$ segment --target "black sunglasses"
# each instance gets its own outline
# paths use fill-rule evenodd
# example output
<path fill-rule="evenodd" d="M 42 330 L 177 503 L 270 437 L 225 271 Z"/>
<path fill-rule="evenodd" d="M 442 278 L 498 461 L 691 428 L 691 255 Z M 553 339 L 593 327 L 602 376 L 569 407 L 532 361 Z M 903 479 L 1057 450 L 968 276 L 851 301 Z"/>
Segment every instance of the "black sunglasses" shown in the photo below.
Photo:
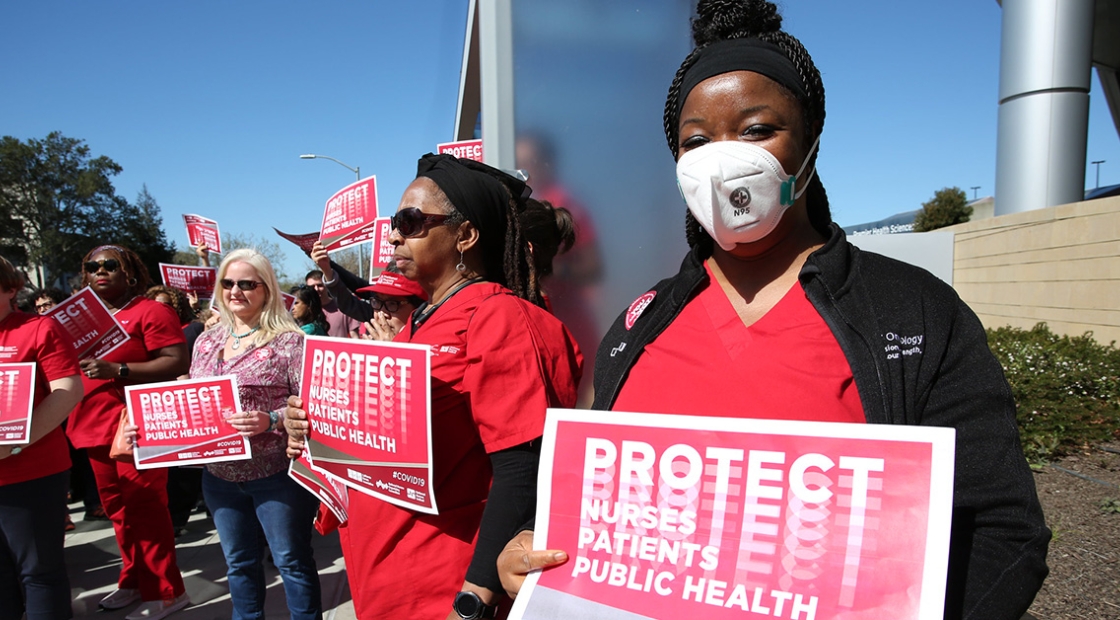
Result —
<path fill-rule="evenodd" d="M 221 279 L 220 283 L 223 289 L 230 290 L 236 285 L 240 290 L 245 291 L 255 290 L 259 286 L 263 284 L 263 282 L 245 279 L 236 281 L 229 279 Z"/>
<path fill-rule="evenodd" d="M 422 212 L 419 208 L 411 207 L 399 211 L 390 217 L 390 221 L 392 229 L 397 230 L 402 237 L 407 238 L 420 234 L 428 224 L 438 224 L 449 218 L 449 215 L 439 214 L 430 214 Z"/>
<path fill-rule="evenodd" d="M 111 273 L 116 272 L 120 267 L 120 262 L 116 259 L 111 258 L 98 261 L 93 261 L 93 260 L 85 262 L 83 266 L 85 271 L 90 274 L 94 274 L 102 268 L 104 268 L 106 272 Z"/>

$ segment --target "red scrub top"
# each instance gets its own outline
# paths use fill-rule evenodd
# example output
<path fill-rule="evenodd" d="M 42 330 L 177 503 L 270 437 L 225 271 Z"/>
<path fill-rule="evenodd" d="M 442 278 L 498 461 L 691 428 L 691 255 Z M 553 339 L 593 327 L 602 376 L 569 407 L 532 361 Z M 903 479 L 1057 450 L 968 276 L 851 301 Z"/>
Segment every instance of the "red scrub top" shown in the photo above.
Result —
<path fill-rule="evenodd" d="M 101 359 L 115 363 L 131 363 L 149 361 L 152 352 L 168 346 L 186 343 L 185 337 L 176 313 L 167 305 L 137 295 L 116 313 L 115 318 L 130 337 L 127 341 Z M 83 374 L 82 378 L 85 389 L 85 397 L 71 416 L 66 431 L 75 448 L 83 448 L 109 445 L 117 429 L 120 413 L 124 403 L 124 388 L 126 381 L 119 379 L 90 379 Z"/>
<path fill-rule="evenodd" d="M 422 515 L 356 492 L 350 493 L 349 522 L 340 530 L 356 613 L 359 618 L 443 619 L 450 613 L 455 594 L 461 589 L 471 558 L 491 480 L 489 454 L 541 437 L 546 407 L 574 407 L 583 358 L 566 327 L 544 310 L 514 296 L 508 289 L 494 283 L 480 282 L 465 287 L 442 304 L 414 334 L 410 324 L 399 333 L 395 341 L 431 345 L 433 488 L 440 515 Z"/>
<path fill-rule="evenodd" d="M 849 363 L 824 320 L 808 300 L 800 283 L 796 283 L 766 315 L 747 328 L 708 268 L 709 282 L 686 306 L 662 334 L 645 347 L 628 376 L 612 408 L 617 411 L 861 423 L 866 421 Z"/>
<path fill-rule="evenodd" d="M 36 362 L 36 382 L 32 404 L 37 407 L 50 393 L 50 381 L 79 374 L 77 360 L 60 324 L 53 319 L 16 311 L 9 314 L 0 324 L 0 363 Z M 69 451 L 61 425 L 17 454 L 0 461 L 0 486 L 23 482 L 59 473 L 70 468 Z"/>

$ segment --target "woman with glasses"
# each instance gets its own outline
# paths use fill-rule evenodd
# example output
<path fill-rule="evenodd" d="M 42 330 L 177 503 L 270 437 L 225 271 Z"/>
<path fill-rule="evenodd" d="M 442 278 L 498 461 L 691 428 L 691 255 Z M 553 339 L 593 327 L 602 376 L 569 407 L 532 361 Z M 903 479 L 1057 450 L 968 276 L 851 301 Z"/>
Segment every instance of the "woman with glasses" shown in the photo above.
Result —
<path fill-rule="evenodd" d="M 279 419 L 288 397 L 299 393 L 304 335 L 284 306 L 275 272 L 268 259 L 253 249 L 239 249 L 228 254 L 217 269 L 218 284 L 213 295 L 221 316 L 219 325 L 203 333 L 197 341 L 190 371 L 191 379 L 228 375 L 236 376 L 243 413 L 229 420 L 234 429 L 250 439 L 252 459 L 207 464 L 203 476 L 203 495 L 213 516 L 227 564 L 228 583 L 236 619 L 263 617 L 266 582 L 263 564 L 265 540 L 281 576 L 291 619 L 322 618 L 321 589 L 311 545 L 313 521 L 319 502 L 287 475 L 286 437 Z"/>
<path fill-rule="evenodd" d="M 391 341 L 399 333 L 413 311 L 428 298 L 423 289 L 415 282 L 401 275 L 395 264 L 390 264 L 370 286 L 360 287 L 354 292 L 371 294 L 367 302 L 362 300 L 349 290 L 333 268 L 328 255 L 321 242 L 316 241 L 310 255 L 323 273 L 323 280 L 332 296 L 336 301 L 340 311 L 352 318 L 362 322 L 365 329 L 364 339 Z"/>
<path fill-rule="evenodd" d="M 0 363 L 34 363 L 36 376 L 30 390 L 32 402 L 30 437 L 28 443 L 0 445 L 0 602 L 0 619 L 17 620 L 22 617 L 40 620 L 64 620 L 71 617 L 70 588 L 64 554 L 64 539 L 61 531 L 67 514 L 66 499 L 69 465 L 68 450 L 61 424 L 83 397 L 77 360 L 60 324 L 55 320 L 15 310 L 15 297 L 25 284 L 24 275 L 0 256 Z"/>
<path fill-rule="evenodd" d="M 543 308 L 538 281 L 517 217 L 530 190 L 523 183 L 487 165 L 431 153 L 419 161 L 417 178 L 406 190 L 392 222 L 391 240 L 400 274 L 417 283 L 429 300 L 416 309 L 394 340 L 431 346 L 433 489 L 440 515 L 422 515 L 359 493 L 350 493 L 349 521 L 340 531 L 357 616 L 427 619 L 492 616 L 502 597 L 495 561 L 503 544 L 534 509 L 537 461 L 546 407 L 573 406 L 581 370 L 581 356 L 569 331 Z M 298 398 L 287 411 L 291 454 L 297 453 L 309 425 Z"/>
<path fill-rule="evenodd" d="M 132 463 L 110 459 L 109 451 L 124 403 L 124 385 L 172 380 L 187 372 L 189 361 L 184 335 L 174 310 L 143 295 L 151 283 L 146 268 L 135 253 L 121 246 L 105 245 L 93 249 L 82 259 L 83 282 L 101 299 L 130 338 L 101 358 L 79 360 L 86 395 L 68 422 L 67 432 L 74 447 L 87 449 L 103 507 L 113 526 L 121 553 L 122 565 L 117 589 L 99 602 L 105 610 L 122 609 L 142 600 L 144 604 L 126 618 L 133 620 L 162 618 L 190 604 L 176 560 L 173 528 L 167 506 L 167 470 L 161 468 L 138 470 Z"/>
<path fill-rule="evenodd" d="M 329 327 L 326 316 L 322 309 L 321 299 L 317 291 L 306 285 L 297 285 L 291 289 L 291 294 L 295 297 L 291 307 L 291 314 L 296 323 L 306 335 L 321 336 L 327 336 Z"/>

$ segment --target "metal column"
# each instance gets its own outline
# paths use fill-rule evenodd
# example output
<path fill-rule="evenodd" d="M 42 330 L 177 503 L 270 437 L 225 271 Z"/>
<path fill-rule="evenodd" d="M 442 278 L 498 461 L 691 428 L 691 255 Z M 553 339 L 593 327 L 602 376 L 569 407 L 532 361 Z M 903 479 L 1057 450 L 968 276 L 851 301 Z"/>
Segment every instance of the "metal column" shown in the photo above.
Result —
<path fill-rule="evenodd" d="M 511 0 L 478 0 L 479 52 L 481 88 L 481 108 L 483 152 L 487 164 L 507 170 L 515 169 L 514 81 L 513 76 L 512 26 Z"/>

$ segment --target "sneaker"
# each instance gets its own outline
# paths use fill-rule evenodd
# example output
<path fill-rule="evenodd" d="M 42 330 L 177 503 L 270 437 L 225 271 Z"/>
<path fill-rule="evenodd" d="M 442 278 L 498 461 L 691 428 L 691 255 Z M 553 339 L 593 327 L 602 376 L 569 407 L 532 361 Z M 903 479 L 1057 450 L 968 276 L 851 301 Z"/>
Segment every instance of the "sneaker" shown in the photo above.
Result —
<path fill-rule="evenodd" d="M 97 507 L 90 509 L 85 512 L 84 519 L 86 521 L 108 521 L 109 519 L 102 506 L 97 506 Z"/>
<path fill-rule="evenodd" d="M 65 518 L 65 523 L 64 530 L 67 532 L 76 530 L 76 526 L 73 522 L 68 513 Z"/>
<path fill-rule="evenodd" d="M 186 607 L 191 603 L 188 594 L 185 592 L 176 598 L 159 601 L 152 601 L 146 602 L 141 605 L 133 612 L 125 617 L 128 620 L 160 620 Z"/>
<path fill-rule="evenodd" d="M 115 610 L 124 608 L 133 604 L 141 600 L 141 595 L 138 589 L 123 588 L 119 588 L 99 601 L 99 608 L 106 610 Z"/>

